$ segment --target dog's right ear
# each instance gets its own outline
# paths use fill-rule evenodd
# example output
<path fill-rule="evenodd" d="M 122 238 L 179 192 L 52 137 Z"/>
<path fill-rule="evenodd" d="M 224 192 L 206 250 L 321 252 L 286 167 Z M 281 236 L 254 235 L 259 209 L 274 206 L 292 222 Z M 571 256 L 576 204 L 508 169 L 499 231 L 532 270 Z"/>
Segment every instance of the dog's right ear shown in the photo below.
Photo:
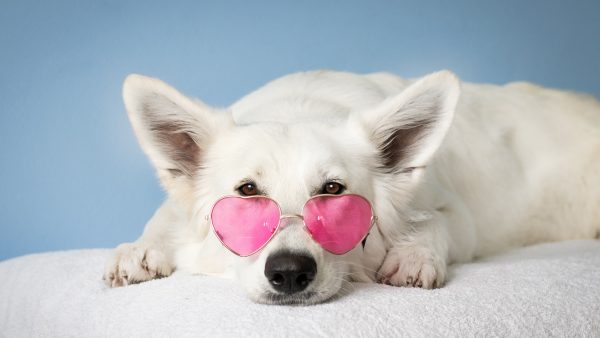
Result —
<path fill-rule="evenodd" d="M 228 126 L 231 122 L 230 114 L 217 113 L 211 108 L 198 101 L 192 100 L 183 95 L 173 88 L 158 79 L 132 74 L 125 79 L 123 87 L 123 96 L 128 115 L 136 135 L 141 146 L 157 170 L 162 183 L 168 189 L 171 179 L 179 177 L 192 178 L 200 165 L 203 153 L 211 139 L 220 129 Z"/>

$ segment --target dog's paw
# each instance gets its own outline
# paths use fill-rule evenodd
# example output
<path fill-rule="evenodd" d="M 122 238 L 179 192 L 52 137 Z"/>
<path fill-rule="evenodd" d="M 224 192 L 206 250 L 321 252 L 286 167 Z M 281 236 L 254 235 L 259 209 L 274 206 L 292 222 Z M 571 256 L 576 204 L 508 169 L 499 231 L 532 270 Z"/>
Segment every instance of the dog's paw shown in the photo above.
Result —
<path fill-rule="evenodd" d="M 172 273 L 173 269 L 166 256 L 162 251 L 149 247 L 135 243 L 125 243 L 118 246 L 115 250 L 112 257 L 107 261 L 103 278 L 105 284 L 109 287 L 118 287 L 162 277 L 168 276 Z"/>
<path fill-rule="evenodd" d="M 429 289 L 441 287 L 445 281 L 446 271 L 446 262 L 433 254 L 428 248 L 417 246 L 407 246 L 403 247 L 394 247 L 388 251 L 383 263 L 377 274 L 379 283 L 397 286 L 418 287 Z"/>

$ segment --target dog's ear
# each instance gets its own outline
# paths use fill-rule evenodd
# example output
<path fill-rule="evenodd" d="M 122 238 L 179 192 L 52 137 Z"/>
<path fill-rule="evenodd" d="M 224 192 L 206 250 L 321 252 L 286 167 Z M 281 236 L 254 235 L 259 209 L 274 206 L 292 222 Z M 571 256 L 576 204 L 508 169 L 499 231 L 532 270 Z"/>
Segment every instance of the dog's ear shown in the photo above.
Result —
<path fill-rule="evenodd" d="M 427 76 L 419 80 L 394 97 L 387 99 L 374 109 L 362 112 L 358 116 L 368 135 L 380 152 L 382 169 L 391 174 L 425 166 L 440 145 L 451 123 L 460 92 L 460 83 L 456 76 L 448 71 L 441 71 Z"/>
<path fill-rule="evenodd" d="M 213 136 L 219 129 L 227 125 L 227 114 L 217 113 L 211 108 L 198 101 L 194 101 L 186 97 L 173 88 L 158 79 L 132 74 L 126 78 L 123 87 L 123 97 L 130 121 L 141 146 L 157 170 L 160 179 L 167 189 L 173 178 L 181 177 L 192 178 L 199 166 L 203 152 Z"/>

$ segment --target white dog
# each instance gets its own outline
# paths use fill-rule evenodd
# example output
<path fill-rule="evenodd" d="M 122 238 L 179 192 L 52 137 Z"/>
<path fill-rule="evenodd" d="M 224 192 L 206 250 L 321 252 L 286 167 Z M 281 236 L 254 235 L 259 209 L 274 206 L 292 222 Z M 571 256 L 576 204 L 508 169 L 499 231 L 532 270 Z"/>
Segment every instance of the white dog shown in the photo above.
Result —
<path fill-rule="evenodd" d="M 133 74 L 126 79 L 123 91 L 126 108 L 141 146 L 151 160 L 168 195 L 137 241 L 120 245 L 107 263 L 104 278 L 108 286 L 121 286 L 170 275 L 175 270 L 237 278 L 255 302 L 315 304 L 336 295 L 348 281 L 381 282 L 397 286 L 442 287 L 447 275 L 447 264 L 466 261 L 512 247 L 539 242 L 600 237 L 600 102 L 589 96 L 543 88 L 527 83 L 512 83 L 504 86 L 463 84 L 451 72 L 443 71 L 413 81 L 382 73 L 364 75 L 327 71 L 291 74 L 270 83 L 226 109 L 216 109 L 190 99 L 159 80 Z M 216 200 L 227 195 L 267 195 L 279 204 L 284 214 L 299 214 L 305 202 L 315 194 L 347 194 L 363 195 L 371 204 L 377 220 L 366 239 L 346 254 L 335 255 L 321 248 L 304 229 L 302 219 L 290 219 L 259 252 L 241 258 L 226 249 L 212 230 L 209 215 Z M 281 274 L 278 282 L 267 277 L 274 264 Z M 287 289 L 277 287 L 284 280 Z M 303 284 L 293 279 L 301 275 Z"/>

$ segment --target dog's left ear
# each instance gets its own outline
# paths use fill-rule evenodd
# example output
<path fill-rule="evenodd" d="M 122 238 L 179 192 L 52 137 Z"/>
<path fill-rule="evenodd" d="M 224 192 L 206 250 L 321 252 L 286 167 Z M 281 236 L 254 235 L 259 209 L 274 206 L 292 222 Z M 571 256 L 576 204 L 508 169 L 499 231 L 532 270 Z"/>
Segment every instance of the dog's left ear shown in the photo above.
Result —
<path fill-rule="evenodd" d="M 448 71 L 441 71 L 427 76 L 419 80 L 394 97 L 389 98 L 374 109 L 362 112 L 357 116 L 371 140 L 379 150 L 381 158 L 380 164 L 383 170 L 389 173 L 395 173 L 425 166 L 439 147 L 449 128 L 460 93 L 460 83 L 456 76 Z"/>

